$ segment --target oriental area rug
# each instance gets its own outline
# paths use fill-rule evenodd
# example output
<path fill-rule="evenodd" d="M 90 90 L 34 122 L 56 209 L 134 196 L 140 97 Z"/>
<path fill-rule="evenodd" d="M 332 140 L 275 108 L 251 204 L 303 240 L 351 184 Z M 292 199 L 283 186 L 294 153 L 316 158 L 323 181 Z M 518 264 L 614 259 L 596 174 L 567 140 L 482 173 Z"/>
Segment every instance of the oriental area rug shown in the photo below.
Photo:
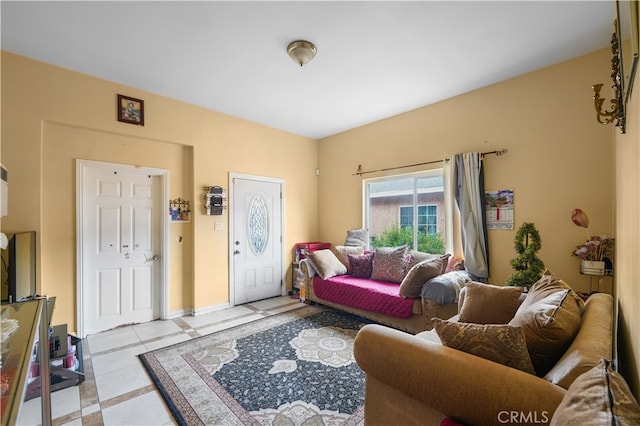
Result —
<path fill-rule="evenodd" d="M 272 316 L 165 348 L 142 354 L 140 358 L 179 425 L 363 425 L 364 375 L 353 358 L 353 341 L 357 332 L 367 321 L 361 318 L 320 306 L 309 306 L 289 312 Z"/>

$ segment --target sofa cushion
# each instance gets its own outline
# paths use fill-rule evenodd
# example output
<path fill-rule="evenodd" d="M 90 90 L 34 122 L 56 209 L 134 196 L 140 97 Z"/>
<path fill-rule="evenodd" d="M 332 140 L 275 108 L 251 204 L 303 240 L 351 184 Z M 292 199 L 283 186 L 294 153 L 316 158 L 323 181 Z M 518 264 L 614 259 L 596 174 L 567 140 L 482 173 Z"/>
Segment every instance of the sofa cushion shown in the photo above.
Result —
<path fill-rule="evenodd" d="M 504 324 L 479 324 L 445 321 L 434 317 L 432 323 L 443 345 L 463 351 L 473 355 L 533 374 L 535 373 L 530 358 L 522 329 Z"/>
<path fill-rule="evenodd" d="M 446 272 L 430 279 L 423 286 L 421 292 L 421 298 L 430 299 L 440 305 L 446 305 L 457 301 L 462 290 L 467 282 L 471 281 L 469 274 L 465 271 L 456 271 Z"/>
<path fill-rule="evenodd" d="M 460 312 L 460 321 L 463 322 L 485 324 L 507 324 L 514 316 L 520 304 L 520 299 L 523 289 L 522 287 L 500 286 L 474 282 L 473 281 L 466 284 L 465 297 Z"/>
<path fill-rule="evenodd" d="M 340 261 L 330 249 L 321 249 L 307 254 L 307 257 L 318 274 L 323 280 L 337 275 L 343 275 L 347 273 L 347 268 Z"/>
<path fill-rule="evenodd" d="M 579 377 L 573 382 L 551 419 L 550 426 L 580 426 L 589 424 L 606 425 L 640 425 L 640 406 L 634 397 L 629 387 L 621 375 L 612 369 L 611 361 L 602 360 L 599 364 Z"/>
<path fill-rule="evenodd" d="M 448 263 L 445 269 L 445 273 L 464 270 L 464 259 L 455 256 L 451 256 L 448 261 Z"/>
<path fill-rule="evenodd" d="M 415 250 L 410 250 L 409 252 L 410 258 L 407 267 L 407 272 L 416 265 L 426 260 L 430 260 L 438 258 L 442 256 L 442 254 L 435 254 L 417 251 Z"/>
<path fill-rule="evenodd" d="M 358 255 L 348 254 L 349 266 L 349 274 L 354 277 L 365 278 L 370 278 L 372 273 L 374 252 L 369 252 Z"/>
<path fill-rule="evenodd" d="M 364 246 L 332 246 L 331 249 L 339 260 L 343 263 L 347 269 L 347 273 L 350 274 L 350 267 L 349 262 L 348 255 L 352 254 L 355 255 L 359 255 L 364 253 Z"/>
<path fill-rule="evenodd" d="M 343 246 L 361 246 L 366 248 L 369 247 L 369 238 L 367 229 L 357 229 L 353 230 L 348 230 L 346 238 Z"/>
<path fill-rule="evenodd" d="M 371 276 L 371 279 L 382 281 L 386 281 L 400 283 L 403 279 L 406 273 L 407 259 L 407 246 L 393 247 L 386 247 L 376 248 L 373 263 L 373 268 Z"/>
<path fill-rule="evenodd" d="M 522 327 L 531 359 L 537 375 L 544 376 L 560 358 L 572 342 L 580 327 L 581 315 L 584 305 L 582 299 L 563 281 L 546 271 L 537 283 L 533 285 L 511 321 L 510 325 Z"/>
<path fill-rule="evenodd" d="M 417 264 L 410 269 L 406 276 L 402 279 L 400 287 L 400 295 L 404 297 L 411 298 L 420 297 L 423 285 L 431 279 L 441 274 L 446 266 L 449 255 L 441 256 L 430 260 L 426 260 Z"/>

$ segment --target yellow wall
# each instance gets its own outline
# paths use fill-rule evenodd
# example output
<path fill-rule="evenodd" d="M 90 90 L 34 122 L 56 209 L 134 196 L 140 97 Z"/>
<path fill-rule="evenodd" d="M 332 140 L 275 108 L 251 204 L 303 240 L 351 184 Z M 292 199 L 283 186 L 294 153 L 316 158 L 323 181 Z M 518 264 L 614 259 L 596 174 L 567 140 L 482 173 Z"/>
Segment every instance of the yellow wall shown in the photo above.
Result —
<path fill-rule="evenodd" d="M 619 318 L 618 333 L 620 341 L 619 349 L 620 367 L 636 397 L 640 401 L 640 308 L 640 269 L 638 263 L 640 256 L 640 224 L 638 220 L 640 215 L 640 73 L 637 72 L 631 99 L 627 107 L 627 129 L 624 135 L 614 128 L 616 200 L 616 264 L 615 269 L 616 291 L 619 301 Z"/>
<path fill-rule="evenodd" d="M 8 234 L 29 230 L 37 231 L 38 257 L 37 269 L 39 293 L 58 296 L 53 323 L 68 323 L 70 331 L 76 328 L 75 195 L 75 159 L 87 159 L 168 169 L 170 178 L 169 198 L 184 198 L 192 202 L 193 217 L 190 224 L 170 224 L 169 245 L 169 312 L 176 312 L 222 306 L 228 302 L 228 216 L 206 216 L 203 212 L 203 186 L 218 185 L 228 188 L 228 174 L 232 172 L 280 178 L 285 180 L 285 266 L 290 264 L 295 242 L 317 239 L 317 141 L 114 83 L 45 64 L 2 51 L 2 161 L 9 171 L 9 215 L 2 220 L 2 231 Z M 145 103 L 145 127 L 140 127 L 116 121 L 116 97 L 119 93 L 143 99 Z M 225 231 L 214 231 L 214 221 L 225 221 Z M 288 265 L 286 283 L 290 287 L 290 269 Z M 178 243 L 178 236 L 183 236 L 182 243 Z"/>
<path fill-rule="evenodd" d="M 579 291 L 598 290 L 598 282 L 579 273 L 579 260 L 570 255 L 574 247 L 586 238 L 584 230 L 573 225 L 569 217 L 574 208 L 584 209 L 590 217 L 589 233 L 616 236 L 615 293 L 619 299 L 620 319 L 620 367 L 638 399 L 640 395 L 640 273 L 638 266 L 640 255 L 640 144 L 639 116 L 640 82 L 636 75 L 635 90 L 627 112 L 627 132 L 624 136 L 612 125 L 604 126 L 596 122 L 591 85 L 609 81 L 610 52 L 608 49 L 573 60 L 321 140 L 319 146 L 319 164 L 321 169 L 319 239 L 336 243 L 343 241 L 345 230 L 362 226 L 362 177 L 352 175 L 361 163 L 364 171 L 445 158 L 459 152 L 509 149 L 504 157 L 485 157 L 486 190 L 514 189 L 516 228 L 524 222 L 534 222 L 541 234 L 542 248 L 539 254 L 547 267 Z M 513 246 L 514 231 L 489 230 L 491 282 L 502 285 L 512 271 L 508 262 L 515 255 Z M 366 178 L 418 170 L 409 168 L 400 171 L 365 175 Z M 600 289 L 609 292 L 614 285 L 608 277 Z M 611 98 L 614 94 L 603 92 L 603 97 Z"/>
<path fill-rule="evenodd" d="M 591 84 L 609 81 L 610 53 L 604 50 L 337 135 L 318 142 L 222 114 L 2 52 L 2 162 L 10 171 L 9 215 L 1 221 L 3 233 L 38 230 L 40 292 L 60 296 L 53 322 L 75 324 L 75 195 L 74 158 L 109 161 L 170 169 L 170 198 L 181 197 L 194 201 L 194 215 L 192 223 L 170 225 L 170 311 L 221 305 L 228 301 L 228 233 L 212 231 L 215 218 L 201 214 L 202 185 L 226 185 L 229 171 L 282 178 L 286 180 L 286 263 L 292 259 L 289 250 L 295 242 L 317 240 L 343 243 L 346 230 L 362 226 L 362 177 L 352 175 L 360 164 L 367 170 L 445 158 L 459 152 L 509 149 L 504 157 L 488 156 L 485 160 L 487 190 L 512 188 L 515 192 L 515 225 L 534 221 L 542 237 L 540 256 L 547 266 L 579 291 L 589 291 L 593 283 L 579 272 L 579 261 L 569 253 L 586 238 L 583 230 L 572 225 L 569 214 L 576 206 L 586 211 L 591 219 L 590 234 L 617 235 L 616 291 L 620 299 L 621 358 L 623 371 L 638 396 L 640 352 L 640 278 L 636 261 L 640 255 L 640 230 L 637 221 L 640 211 L 640 146 L 638 125 L 640 84 L 638 79 L 628 115 L 628 134 L 595 122 Z M 514 231 L 492 230 L 489 235 L 492 283 L 503 283 L 511 272 L 508 262 L 513 256 Z M 115 121 L 115 94 L 122 93 L 145 100 L 146 122 L 142 128 Z M 313 173 L 317 166 L 321 171 L 319 179 Z M 184 237 L 183 243 L 177 243 L 178 234 Z"/>
<path fill-rule="evenodd" d="M 362 226 L 362 179 L 384 175 L 380 173 L 362 176 L 352 176 L 360 163 L 365 171 L 446 158 L 458 153 L 472 151 L 486 152 L 506 148 L 509 152 L 501 157 L 485 156 L 485 181 L 487 190 L 514 189 L 515 230 L 489 230 L 491 282 L 502 285 L 512 271 L 508 261 L 514 257 L 513 238 L 518 227 L 524 222 L 534 222 L 541 235 L 542 248 L 538 255 L 552 271 L 570 283 L 576 290 L 588 292 L 591 286 L 590 277 L 579 274 L 579 260 L 571 255 L 574 246 L 587 239 L 584 230 L 572 224 L 570 218 L 573 208 L 585 209 L 591 220 L 590 233 L 613 235 L 613 213 L 612 142 L 611 127 L 597 124 L 593 107 L 591 84 L 608 79 L 609 54 L 605 50 L 497 84 L 321 140 L 319 145 L 320 185 L 319 238 L 335 243 L 343 241 L 345 230 Z M 418 170 L 410 168 L 386 173 L 391 174 Z"/>

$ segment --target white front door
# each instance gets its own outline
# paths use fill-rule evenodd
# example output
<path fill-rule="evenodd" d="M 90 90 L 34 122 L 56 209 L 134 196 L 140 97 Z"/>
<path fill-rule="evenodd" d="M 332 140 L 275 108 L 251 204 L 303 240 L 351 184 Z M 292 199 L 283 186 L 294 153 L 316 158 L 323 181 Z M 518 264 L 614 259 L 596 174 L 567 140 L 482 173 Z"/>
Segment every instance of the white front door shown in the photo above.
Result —
<path fill-rule="evenodd" d="M 231 206 L 232 210 L 231 249 L 233 273 L 231 294 L 234 305 L 281 295 L 283 290 L 282 263 L 282 181 L 256 177 L 232 176 Z"/>
<path fill-rule="evenodd" d="M 82 313 L 82 333 L 86 335 L 113 328 L 121 325 L 151 321 L 160 317 L 162 223 L 160 203 L 161 199 L 161 178 L 146 171 L 128 167 L 103 165 L 99 166 L 83 166 L 81 170 L 82 194 L 81 201 L 82 220 L 79 228 L 81 253 Z"/>

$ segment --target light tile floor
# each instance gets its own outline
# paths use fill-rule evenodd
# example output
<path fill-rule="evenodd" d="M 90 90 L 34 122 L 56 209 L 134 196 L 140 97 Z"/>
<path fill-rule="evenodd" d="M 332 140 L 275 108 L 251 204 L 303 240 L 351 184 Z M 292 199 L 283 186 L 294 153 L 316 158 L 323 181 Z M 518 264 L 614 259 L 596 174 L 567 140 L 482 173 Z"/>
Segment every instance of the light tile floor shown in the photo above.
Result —
<path fill-rule="evenodd" d="M 203 315 L 152 322 L 123 327 L 88 336 L 82 343 L 85 380 L 82 384 L 51 393 L 52 425 L 80 425 L 87 426 L 110 425 L 174 425 L 173 418 L 146 372 L 137 355 L 143 353 L 182 342 L 272 315 L 292 310 L 305 306 L 287 295 L 255 302 Z M 41 414 L 40 398 L 23 403 L 18 425 L 41 425 Z"/>

